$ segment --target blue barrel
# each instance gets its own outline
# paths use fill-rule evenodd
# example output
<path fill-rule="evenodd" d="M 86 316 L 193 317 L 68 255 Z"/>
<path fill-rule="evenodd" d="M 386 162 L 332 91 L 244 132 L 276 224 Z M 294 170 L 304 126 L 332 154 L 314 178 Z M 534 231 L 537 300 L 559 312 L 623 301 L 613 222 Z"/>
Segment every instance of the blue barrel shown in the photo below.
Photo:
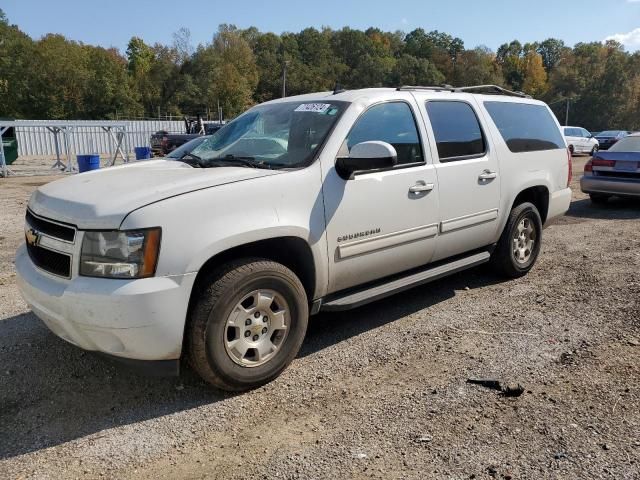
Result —
<path fill-rule="evenodd" d="M 134 147 L 136 159 L 137 160 L 151 159 L 151 148 L 146 146 L 142 147 Z"/>
<path fill-rule="evenodd" d="M 87 155 L 77 155 L 77 159 L 78 167 L 80 173 L 100 169 L 100 156 L 97 154 L 89 154 Z"/>

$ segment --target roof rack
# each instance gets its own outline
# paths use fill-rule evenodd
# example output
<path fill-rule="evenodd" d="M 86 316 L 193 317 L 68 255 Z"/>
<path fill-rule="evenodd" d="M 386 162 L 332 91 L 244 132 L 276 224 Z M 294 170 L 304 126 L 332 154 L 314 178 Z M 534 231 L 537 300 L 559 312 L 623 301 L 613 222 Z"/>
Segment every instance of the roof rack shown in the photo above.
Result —
<path fill-rule="evenodd" d="M 510 96 L 514 96 L 522 98 L 532 98 L 531 96 L 523 92 L 517 91 L 512 91 L 496 85 L 479 85 L 475 86 L 472 86 L 456 88 L 455 90 L 461 92 L 487 91 L 487 93 L 492 94 L 498 94 Z"/>
<path fill-rule="evenodd" d="M 494 94 L 519 97 L 520 98 L 533 98 L 530 96 L 523 92 L 512 91 L 496 85 L 482 85 L 462 87 L 453 87 L 449 85 L 443 85 L 441 86 L 399 86 L 396 91 L 426 90 L 443 92 L 445 91 L 454 93 L 459 92 L 471 93 L 474 92 L 484 92 L 488 94 Z"/>
<path fill-rule="evenodd" d="M 455 88 L 452 86 L 447 84 L 439 86 L 401 86 L 397 87 L 396 91 L 426 90 L 437 91 L 444 91 L 455 92 Z"/>

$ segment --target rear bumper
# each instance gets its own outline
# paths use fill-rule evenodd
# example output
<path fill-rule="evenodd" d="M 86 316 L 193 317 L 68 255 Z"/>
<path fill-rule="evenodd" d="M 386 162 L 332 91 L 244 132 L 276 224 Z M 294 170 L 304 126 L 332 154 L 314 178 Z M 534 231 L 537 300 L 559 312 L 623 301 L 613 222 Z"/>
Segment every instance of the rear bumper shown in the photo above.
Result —
<path fill-rule="evenodd" d="M 30 260 L 23 245 L 19 248 L 16 258 L 17 284 L 23 296 L 35 315 L 55 334 L 66 341 L 86 350 L 99 352 L 124 359 L 143 361 L 172 361 L 180 358 L 188 301 L 195 274 L 170 277 L 156 277 L 138 280 L 119 280 L 77 277 L 70 280 L 59 279 L 40 270 Z"/>
<path fill-rule="evenodd" d="M 572 192 L 570 188 L 567 188 L 554 192 L 550 196 L 547 217 L 545 224 L 547 226 L 550 222 L 558 217 L 563 216 L 568 210 L 571 204 Z"/>
<path fill-rule="evenodd" d="M 586 176 L 586 175 L 581 178 L 580 183 L 582 192 L 587 193 L 596 193 L 614 195 L 636 197 L 640 196 L 640 181 L 607 177 Z"/>

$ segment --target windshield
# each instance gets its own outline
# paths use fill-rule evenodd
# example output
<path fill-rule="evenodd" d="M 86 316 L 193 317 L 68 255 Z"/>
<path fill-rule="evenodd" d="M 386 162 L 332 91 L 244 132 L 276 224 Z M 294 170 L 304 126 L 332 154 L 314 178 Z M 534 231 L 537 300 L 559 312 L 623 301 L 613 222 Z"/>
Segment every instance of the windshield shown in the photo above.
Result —
<path fill-rule="evenodd" d="M 599 132 L 598 136 L 609 137 L 613 137 L 617 136 L 623 132 L 620 131 L 604 131 L 600 133 Z"/>
<path fill-rule="evenodd" d="M 620 152 L 640 152 L 640 136 L 632 136 L 623 138 L 610 148 L 609 147 L 609 151 Z"/>
<path fill-rule="evenodd" d="M 205 136 L 199 137 L 189 141 L 186 143 L 175 149 L 169 154 L 168 153 L 167 158 L 180 159 L 186 154 L 191 152 L 195 148 L 201 144 L 205 140 L 211 137 Z"/>
<path fill-rule="evenodd" d="M 249 110 L 225 126 L 193 150 L 191 154 L 199 158 L 202 166 L 214 166 L 220 162 L 239 163 L 251 161 L 253 165 L 270 168 L 303 166 L 310 161 L 348 104 L 344 102 L 333 101 L 324 103 L 320 102 L 290 102 L 259 105 Z"/>

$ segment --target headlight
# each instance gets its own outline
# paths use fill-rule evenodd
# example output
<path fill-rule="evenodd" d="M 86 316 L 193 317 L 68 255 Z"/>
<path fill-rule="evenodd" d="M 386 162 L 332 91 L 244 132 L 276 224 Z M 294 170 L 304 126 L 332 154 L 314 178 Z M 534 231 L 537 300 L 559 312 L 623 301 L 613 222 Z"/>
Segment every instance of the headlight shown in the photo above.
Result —
<path fill-rule="evenodd" d="M 95 277 L 133 279 L 149 277 L 155 274 L 160 244 L 161 228 L 153 228 L 141 230 L 96 232 L 92 231 L 85 232 L 81 250 L 80 269 L 80 275 Z"/>

